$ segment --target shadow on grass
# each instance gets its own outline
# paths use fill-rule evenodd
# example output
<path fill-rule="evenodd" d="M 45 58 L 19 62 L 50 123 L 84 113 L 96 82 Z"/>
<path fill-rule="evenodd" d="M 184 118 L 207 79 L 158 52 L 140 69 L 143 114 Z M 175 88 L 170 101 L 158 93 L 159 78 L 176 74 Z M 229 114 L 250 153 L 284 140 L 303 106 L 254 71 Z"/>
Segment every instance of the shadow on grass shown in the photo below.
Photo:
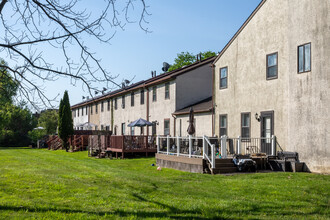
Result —
<path fill-rule="evenodd" d="M 4 147 L 0 146 L 0 150 L 23 150 L 21 149 L 28 150 L 35 149 L 37 148 L 23 147 Z"/>
<path fill-rule="evenodd" d="M 199 217 L 195 215 L 201 215 L 202 213 L 198 211 L 194 211 L 194 212 L 182 210 L 169 206 L 160 203 L 156 203 L 164 207 L 170 208 L 170 211 L 142 211 L 138 210 L 134 211 L 125 211 L 117 210 L 106 212 L 103 211 L 99 212 L 88 211 L 78 210 L 74 210 L 66 208 L 34 208 L 22 206 L 18 207 L 14 206 L 6 206 L 0 205 L 0 211 L 12 211 L 19 212 L 17 211 L 30 212 L 40 213 L 53 212 L 58 212 L 67 214 L 72 213 L 77 213 L 93 215 L 100 216 L 100 217 L 104 216 L 115 215 L 119 217 L 129 217 L 133 216 L 141 218 L 162 218 L 185 219 L 197 219 L 201 220 L 206 219 L 226 219 L 228 218 L 210 217 Z"/>

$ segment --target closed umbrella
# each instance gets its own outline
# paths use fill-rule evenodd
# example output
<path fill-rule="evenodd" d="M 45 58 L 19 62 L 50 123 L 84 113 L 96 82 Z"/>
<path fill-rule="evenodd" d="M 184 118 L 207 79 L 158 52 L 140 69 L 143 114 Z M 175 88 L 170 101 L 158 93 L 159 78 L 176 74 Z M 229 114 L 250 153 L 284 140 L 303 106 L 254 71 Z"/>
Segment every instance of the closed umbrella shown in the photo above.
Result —
<path fill-rule="evenodd" d="M 195 133 L 194 120 L 194 116 L 193 109 L 191 106 L 189 114 L 189 125 L 187 131 L 189 135 L 193 135 Z"/>

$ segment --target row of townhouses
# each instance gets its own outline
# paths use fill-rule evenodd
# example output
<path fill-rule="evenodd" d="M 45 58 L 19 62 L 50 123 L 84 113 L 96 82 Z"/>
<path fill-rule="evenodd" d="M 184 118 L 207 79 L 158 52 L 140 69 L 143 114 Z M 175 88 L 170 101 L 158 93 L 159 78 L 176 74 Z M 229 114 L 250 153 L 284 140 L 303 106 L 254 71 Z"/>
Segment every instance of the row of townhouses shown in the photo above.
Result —
<path fill-rule="evenodd" d="M 164 135 L 179 136 L 186 135 L 186 130 L 188 126 L 188 122 L 189 110 L 191 106 L 194 108 L 196 117 L 196 135 L 212 135 L 212 127 L 207 125 L 212 123 L 211 119 L 212 101 L 212 63 L 216 57 L 211 57 L 180 69 L 158 75 L 146 80 L 122 88 L 118 90 L 84 102 L 72 106 L 75 129 L 84 129 L 83 124 L 93 125 L 93 129 L 98 130 L 110 130 L 116 135 Z M 126 125 L 140 118 L 142 118 L 153 123 L 153 125 L 146 128 L 130 128 Z"/>
<path fill-rule="evenodd" d="M 110 130 L 116 135 L 158 135 L 187 136 L 189 109 L 193 107 L 195 115 L 196 136 L 221 136 L 250 138 L 255 137 L 269 137 L 275 134 L 278 142 L 285 151 L 297 151 L 301 160 L 305 162 L 311 171 L 326 172 L 330 170 L 329 124 L 330 94 L 330 70 L 329 66 L 330 56 L 330 2 L 322 0 L 263 0 L 218 55 L 171 72 L 162 74 L 99 97 L 72 106 L 75 128 L 86 122 L 94 124 L 96 129 Z M 140 117 L 154 123 L 149 128 L 139 129 L 132 129 L 126 126 Z"/>

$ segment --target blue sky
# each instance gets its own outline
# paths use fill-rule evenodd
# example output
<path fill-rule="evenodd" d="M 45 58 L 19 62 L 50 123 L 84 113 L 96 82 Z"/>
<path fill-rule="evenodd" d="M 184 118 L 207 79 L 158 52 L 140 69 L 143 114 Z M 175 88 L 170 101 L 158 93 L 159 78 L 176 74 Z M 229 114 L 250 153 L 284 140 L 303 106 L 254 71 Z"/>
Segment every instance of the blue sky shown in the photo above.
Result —
<path fill-rule="evenodd" d="M 113 75 L 118 75 L 115 81 L 120 84 L 123 79 L 130 79 L 134 78 L 134 82 L 150 78 L 152 70 L 156 70 L 158 75 L 161 71 L 163 62 L 173 63 L 177 53 L 188 51 L 195 54 L 209 50 L 217 52 L 221 51 L 226 44 L 261 1 L 258 0 L 165 0 L 145 0 L 147 5 L 149 6 L 148 10 L 151 15 L 147 17 L 149 24 L 144 24 L 152 33 L 146 33 L 140 29 L 137 23 L 127 23 L 124 31 L 117 29 L 116 34 L 109 44 L 102 44 L 88 39 L 84 39 L 87 43 L 88 47 L 93 51 L 98 58 L 102 59 L 102 65 Z M 59 94 L 58 101 L 62 97 L 64 90 L 69 90 L 70 102 L 72 105 L 82 101 L 82 96 L 88 96 L 87 91 L 83 92 L 82 87 L 79 83 L 75 86 L 70 85 L 70 79 L 60 79 L 56 81 L 45 83 L 47 96 L 52 98 Z M 97 10 L 98 5 L 94 1 L 90 1 L 90 5 L 86 5 L 87 9 Z M 115 30 L 106 30 L 110 35 Z M 100 83 L 98 89 L 106 86 Z M 134 11 L 138 13 L 138 6 Z M 130 14 L 134 20 L 134 13 Z M 52 59 L 56 59 L 55 55 Z"/>

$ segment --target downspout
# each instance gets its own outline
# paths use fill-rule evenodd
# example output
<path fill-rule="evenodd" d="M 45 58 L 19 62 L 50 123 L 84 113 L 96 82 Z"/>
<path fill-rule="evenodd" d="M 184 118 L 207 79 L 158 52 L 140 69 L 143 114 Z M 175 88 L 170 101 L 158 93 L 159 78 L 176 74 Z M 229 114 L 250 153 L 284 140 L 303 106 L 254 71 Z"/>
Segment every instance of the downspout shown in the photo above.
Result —
<path fill-rule="evenodd" d="M 147 101 L 146 105 L 147 104 L 146 108 L 146 112 L 147 116 L 146 114 L 146 120 L 149 121 L 149 88 L 146 88 L 147 92 Z M 147 136 L 149 136 L 149 126 L 146 126 L 147 131 L 146 132 Z"/>
<path fill-rule="evenodd" d="M 177 136 L 176 135 L 176 119 L 177 119 L 175 115 L 172 113 L 172 117 L 174 118 L 174 124 L 173 122 L 174 127 L 173 132 L 174 130 L 173 137 Z"/>
<path fill-rule="evenodd" d="M 113 130 L 114 119 L 113 114 L 114 116 L 113 107 L 113 99 L 111 99 L 111 114 L 110 112 L 111 116 L 110 118 L 111 122 L 111 129 L 112 133 L 114 133 Z"/>
<path fill-rule="evenodd" d="M 215 125 L 214 127 L 215 123 L 215 103 L 214 105 L 215 99 L 215 90 L 214 92 L 215 84 L 214 86 L 215 80 L 215 66 L 214 64 L 210 65 L 212 66 L 212 136 L 215 136 Z"/>

